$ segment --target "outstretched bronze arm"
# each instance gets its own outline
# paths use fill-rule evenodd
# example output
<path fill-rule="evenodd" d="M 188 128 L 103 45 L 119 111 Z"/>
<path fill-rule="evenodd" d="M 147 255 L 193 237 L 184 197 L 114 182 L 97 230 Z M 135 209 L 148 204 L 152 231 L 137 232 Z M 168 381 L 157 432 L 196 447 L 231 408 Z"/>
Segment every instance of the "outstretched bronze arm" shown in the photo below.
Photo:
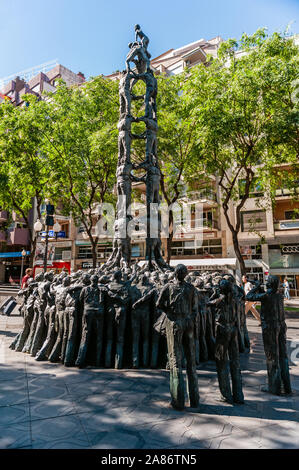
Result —
<path fill-rule="evenodd" d="M 151 298 L 155 292 L 155 290 L 157 289 L 153 288 L 146 294 L 135 302 L 132 306 L 133 310 L 134 309 L 138 306 L 139 306 L 143 303 Z"/>

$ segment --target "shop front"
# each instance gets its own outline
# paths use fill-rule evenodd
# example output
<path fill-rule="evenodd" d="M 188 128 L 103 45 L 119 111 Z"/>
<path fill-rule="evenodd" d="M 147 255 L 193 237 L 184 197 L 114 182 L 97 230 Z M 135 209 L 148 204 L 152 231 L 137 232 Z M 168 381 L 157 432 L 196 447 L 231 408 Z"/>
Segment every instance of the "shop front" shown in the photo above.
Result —
<path fill-rule="evenodd" d="M 60 274 L 63 270 L 66 271 L 70 274 L 71 272 L 71 266 L 70 262 L 62 261 L 48 261 L 47 266 L 47 271 L 54 271 L 55 274 Z M 37 261 L 34 266 L 33 271 L 33 277 L 34 277 L 41 272 L 43 272 L 43 261 Z"/>
<path fill-rule="evenodd" d="M 26 251 L 26 255 L 22 260 L 22 251 L 18 252 L 10 252 L 0 253 L 0 282 L 4 283 L 8 283 L 12 285 L 20 285 L 20 279 L 23 269 L 23 274 L 25 271 L 25 269 L 29 267 L 29 259 L 30 251 Z"/>
<path fill-rule="evenodd" d="M 270 274 L 276 275 L 280 277 L 282 283 L 285 278 L 288 280 L 290 288 L 290 296 L 295 297 L 299 296 L 299 244 L 292 243 L 290 244 L 272 245 L 269 246 L 269 254 Z"/>

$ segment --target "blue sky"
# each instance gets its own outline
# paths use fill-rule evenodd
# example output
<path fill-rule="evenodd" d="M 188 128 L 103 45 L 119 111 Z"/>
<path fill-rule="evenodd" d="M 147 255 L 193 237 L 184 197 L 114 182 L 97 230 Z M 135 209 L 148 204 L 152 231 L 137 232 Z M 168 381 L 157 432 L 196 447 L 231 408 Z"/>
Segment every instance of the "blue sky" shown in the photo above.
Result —
<path fill-rule="evenodd" d="M 1 18 L 0 35 L 1 52 L 0 69 L 0 78 L 57 58 L 59 62 L 77 72 L 82 70 L 86 77 L 111 73 L 117 69 L 123 69 L 125 57 L 128 50 L 127 43 L 134 39 L 134 24 L 139 23 L 150 38 L 149 50 L 154 57 L 171 48 L 175 48 L 202 38 L 208 39 L 220 35 L 226 39 L 230 37 L 239 38 L 242 32 L 253 33 L 258 27 L 267 26 L 270 32 L 283 29 L 292 21 L 291 29 L 292 33 L 299 33 L 299 0 L 136 0 L 44 0 L 0 0 L 0 14 Z"/>

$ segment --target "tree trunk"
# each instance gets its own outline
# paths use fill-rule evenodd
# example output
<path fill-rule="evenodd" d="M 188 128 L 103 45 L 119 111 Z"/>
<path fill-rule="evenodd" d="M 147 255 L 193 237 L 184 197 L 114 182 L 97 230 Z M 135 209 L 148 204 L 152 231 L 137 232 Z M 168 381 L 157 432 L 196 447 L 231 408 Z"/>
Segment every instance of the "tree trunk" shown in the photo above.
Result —
<path fill-rule="evenodd" d="M 173 213 L 171 209 L 169 212 L 169 232 L 166 245 L 166 261 L 169 265 L 172 254 L 172 250 L 173 232 L 173 228 L 174 230 L 173 223 Z"/>
<path fill-rule="evenodd" d="M 238 232 L 234 231 L 233 233 L 232 231 L 232 237 L 234 249 L 235 253 L 240 265 L 241 274 L 242 276 L 246 274 L 246 271 L 245 262 L 242 256 L 239 244 L 238 237 Z"/>
<path fill-rule="evenodd" d="M 29 267 L 32 268 L 33 268 L 35 256 L 37 242 L 37 238 L 35 237 L 33 241 L 32 239 L 30 245 L 31 251 L 30 249 L 29 263 Z"/>
<path fill-rule="evenodd" d="M 95 269 L 97 266 L 97 241 L 96 243 L 93 239 L 92 244 L 92 252 L 93 268 Z"/>

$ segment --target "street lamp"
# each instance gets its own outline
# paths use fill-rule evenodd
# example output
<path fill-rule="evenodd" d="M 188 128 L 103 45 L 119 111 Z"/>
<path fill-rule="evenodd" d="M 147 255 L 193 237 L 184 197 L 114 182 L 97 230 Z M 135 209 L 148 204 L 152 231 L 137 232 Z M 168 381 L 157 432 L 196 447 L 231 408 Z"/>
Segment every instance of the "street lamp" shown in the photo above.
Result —
<path fill-rule="evenodd" d="M 41 231 L 43 226 L 39 219 L 38 218 L 34 225 L 34 229 L 36 232 L 40 232 Z"/>
<path fill-rule="evenodd" d="M 54 225 L 53 226 L 53 230 L 55 234 L 55 238 L 57 241 L 57 236 L 58 234 L 61 230 L 61 228 L 60 224 L 56 221 Z"/>
<path fill-rule="evenodd" d="M 23 247 L 23 249 L 21 253 L 22 258 L 21 267 L 20 283 L 20 287 L 22 285 L 23 271 L 24 263 L 24 259 L 27 253 L 25 249 Z"/>

